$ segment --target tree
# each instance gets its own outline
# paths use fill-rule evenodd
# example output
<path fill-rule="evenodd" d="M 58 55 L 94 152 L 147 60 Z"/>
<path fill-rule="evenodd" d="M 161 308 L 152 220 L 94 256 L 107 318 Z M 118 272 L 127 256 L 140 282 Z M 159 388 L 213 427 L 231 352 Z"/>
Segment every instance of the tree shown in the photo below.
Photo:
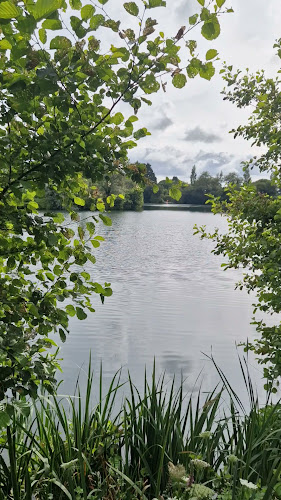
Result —
<path fill-rule="evenodd" d="M 249 184 L 251 181 L 250 168 L 248 164 L 247 163 L 244 167 L 243 172 L 243 180 L 245 184 Z"/>
<path fill-rule="evenodd" d="M 196 228 L 203 238 L 208 236 L 216 243 L 215 254 L 221 254 L 228 258 L 224 269 L 242 267 L 244 271 L 242 280 L 236 285 L 256 294 L 257 298 L 254 310 L 254 315 L 261 312 L 270 316 L 281 312 L 281 275 L 280 271 L 281 251 L 281 198 L 275 195 L 281 188 L 281 147 L 280 132 L 281 126 L 280 109 L 281 95 L 280 78 L 267 78 L 263 71 L 253 74 L 248 72 L 242 76 L 240 71 L 233 73 L 231 67 L 225 67 L 225 77 L 229 89 L 224 91 L 225 99 L 234 103 L 240 108 L 249 106 L 253 111 L 247 124 L 233 131 L 234 137 L 241 136 L 264 149 L 260 156 L 254 157 L 244 164 L 248 173 L 251 166 L 256 166 L 262 172 L 268 172 L 271 176 L 274 192 L 267 193 L 264 189 L 264 180 L 253 183 L 247 183 L 239 190 L 234 185 L 229 189 L 228 199 L 223 201 L 213 197 L 211 200 L 214 213 L 226 212 L 229 232 L 222 234 L 217 230 L 209 235 L 204 228 Z M 260 337 L 244 347 L 252 350 L 257 354 L 259 362 L 264 365 L 264 375 L 268 380 L 266 387 L 277 382 L 281 372 L 281 324 L 277 317 L 274 324 L 267 322 L 266 316 L 262 319 L 253 319 Z M 279 57 L 281 57 L 281 39 L 276 44 Z"/>
<path fill-rule="evenodd" d="M 195 164 L 192 168 L 192 169 L 190 177 L 190 185 L 194 185 L 197 179 L 196 165 L 195 167 Z"/>
<path fill-rule="evenodd" d="M 226 186 L 230 185 L 231 184 L 236 186 L 239 187 L 242 185 L 243 179 L 235 172 L 230 172 L 230 173 L 224 176 L 223 180 L 226 184 Z"/>
<path fill-rule="evenodd" d="M 258 193 L 263 194 L 267 194 L 274 197 L 277 195 L 277 188 L 276 186 L 271 180 L 267 179 L 259 179 L 259 180 L 252 183 L 253 185 L 256 189 Z"/>
<path fill-rule="evenodd" d="M 0 358 L 1 362 L 0 399 L 6 401 L 9 394 L 35 395 L 40 383 L 52 391 L 57 365 L 55 354 L 48 354 L 48 348 L 56 345 L 49 335 L 54 332 L 58 333 L 62 342 L 66 341 L 69 317 L 76 316 L 80 321 L 87 317 L 87 311 L 94 312 L 93 295 L 102 299 L 113 294 L 109 284 L 97 284 L 84 269 L 86 262 L 95 263 L 93 252 L 103 239 L 95 233 L 99 220 L 110 226 L 111 220 L 104 214 L 105 200 L 101 197 L 94 201 L 91 208 L 98 211 L 82 227 L 76 209 L 86 204 L 81 194 L 102 180 L 108 180 L 113 173 L 128 175 L 133 181 L 142 182 L 146 171 L 144 166 L 129 164 L 128 153 L 141 138 L 149 134 L 146 128 L 134 129 L 138 113 L 142 105 L 151 105 L 150 96 L 161 88 L 161 75 L 168 74 L 175 88 L 184 88 L 188 77 L 200 76 L 209 80 L 216 71 L 208 52 L 203 61 L 194 56 L 194 43 L 189 41 L 189 56 L 185 46 L 187 34 L 201 24 L 202 36 L 211 41 L 220 34 L 219 15 L 229 10 L 214 1 L 189 20 L 189 26 L 178 41 L 156 32 L 157 21 L 151 17 L 154 7 L 165 7 L 165 0 L 154 0 L 124 3 L 123 7 L 139 24 L 135 31 L 108 16 L 104 6 L 108 0 L 101 0 L 96 4 L 82 5 L 80 0 L 44 0 L 16 2 L 9 0 L 0 3 L 1 50 L 0 187 L 0 221 Z M 39 214 L 36 199 L 44 196 L 46 188 L 55 194 L 77 225 L 77 231 L 72 230 L 62 214 Z M 116 109 L 122 100 L 127 106 L 127 117 Z M 1 422 L 9 422 L 11 408 L 9 404 Z M 105 28 L 111 31 L 109 47 L 103 36 Z M 114 200 L 106 200 L 110 205 Z"/>
<path fill-rule="evenodd" d="M 182 203 L 203 205 L 207 202 L 209 193 L 210 194 L 217 196 L 223 192 L 220 177 L 213 177 L 207 172 L 203 172 L 194 183 L 188 186 L 183 188 L 182 193 Z"/>
<path fill-rule="evenodd" d="M 155 174 L 150 164 L 148 163 L 146 164 L 145 165 L 146 169 L 146 173 L 145 176 L 149 181 L 153 183 L 157 183 L 157 179 Z"/>

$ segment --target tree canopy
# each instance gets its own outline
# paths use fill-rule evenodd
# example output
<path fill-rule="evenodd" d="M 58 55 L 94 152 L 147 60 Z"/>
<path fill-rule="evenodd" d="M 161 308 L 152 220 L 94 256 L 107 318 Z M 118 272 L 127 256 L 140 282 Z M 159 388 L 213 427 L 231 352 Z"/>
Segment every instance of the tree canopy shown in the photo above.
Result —
<path fill-rule="evenodd" d="M 197 76 L 210 80 L 215 72 L 216 50 L 210 49 L 200 60 L 195 40 L 189 39 L 191 32 L 198 27 L 205 39 L 212 41 L 220 34 L 219 16 L 224 12 L 232 12 L 224 0 L 212 0 L 207 7 L 199 0 L 201 12 L 189 17 L 188 28 L 184 27 L 174 36 L 165 36 L 152 16 L 156 7 L 165 7 L 165 0 L 154 0 L 119 3 L 131 20 L 129 27 L 106 13 L 106 0 L 86 4 L 78 0 L 5 0 L 0 2 L 0 62 L 1 72 L 0 165 L 0 296 L 0 359 L 1 365 L 0 400 L 5 399 L 9 392 L 35 395 L 40 382 L 51 391 L 57 366 L 55 354 L 48 354 L 48 348 L 56 345 L 50 334 L 57 332 L 64 343 L 68 332 L 69 317 L 76 316 L 80 321 L 87 317 L 87 311 L 94 312 L 93 297 L 97 295 L 103 300 L 112 294 L 110 284 L 98 284 L 84 268 L 86 262 L 95 263 L 93 252 L 103 239 L 96 234 L 96 223 L 112 224 L 104 213 L 105 205 L 113 206 L 114 197 L 94 199 L 91 209 L 96 213 L 81 227 L 75 207 L 85 206 L 80 193 L 97 183 L 108 180 L 112 174 L 121 173 L 141 183 L 146 173 L 145 166 L 129 164 L 128 153 L 141 138 L 149 134 L 146 128 L 134 129 L 140 107 L 152 104 L 150 96 L 171 82 L 177 88 L 184 88 L 188 79 Z M 71 229 L 69 221 L 60 213 L 39 213 L 37 199 L 43 196 L 47 189 L 56 196 L 73 221 L 77 221 L 77 230 Z M 7 424 L 10 416 L 8 405 L 7 412 L 0 412 L 3 422 Z M 117 108 L 121 101 L 127 105 L 126 117 Z"/>
<path fill-rule="evenodd" d="M 214 252 L 227 257 L 225 268 L 244 268 L 243 279 L 237 284 L 238 288 L 245 288 L 249 293 L 254 292 L 257 298 L 254 307 L 254 323 L 260 336 L 253 342 L 246 345 L 245 349 L 252 349 L 258 356 L 258 361 L 264 365 L 264 374 L 270 384 L 277 383 L 281 373 L 281 324 L 277 314 L 281 313 L 281 275 L 280 270 L 281 250 L 281 198 L 280 194 L 281 182 L 281 131 L 280 116 L 281 96 L 280 77 L 268 78 L 263 71 L 253 74 L 248 71 L 243 75 L 241 71 L 233 72 L 231 68 L 225 68 L 224 77 L 228 85 L 224 92 L 225 98 L 240 108 L 249 107 L 252 111 L 248 123 L 232 131 L 235 137 L 240 136 L 263 148 L 260 156 L 256 156 L 244 163 L 245 173 L 244 180 L 246 181 L 240 190 L 233 184 L 229 189 L 228 197 L 225 201 L 213 196 L 211 200 L 214 213 L 226 213 L 228 222 L 228 231 L 223 235 L 217 230 L 212 234 L 207 234 L 205 228 L 197 228 L 195 232 L 200 232 L 201 236 L 213 239 L 216 244 Z M 250 170 L 254 166 L 270 174 L 272 180 L 262 179 L 254 183 L 249 182 Z M 280 58 L 281 55 L 281 40 L 275 43 Z M 273 313 L 275 320 L 271 318 Z"/>

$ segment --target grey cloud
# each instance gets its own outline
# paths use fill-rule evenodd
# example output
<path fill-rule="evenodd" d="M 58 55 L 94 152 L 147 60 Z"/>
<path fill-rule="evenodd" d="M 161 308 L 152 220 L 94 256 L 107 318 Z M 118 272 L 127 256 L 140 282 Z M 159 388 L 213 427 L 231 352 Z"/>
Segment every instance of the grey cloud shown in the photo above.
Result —
<path fill-rule="evenodd" d="M 160 117 L 154 121 L 152 123 L 149 127 L 149 128 L 156 129 L 162 131 L 166 130 L 169 126 L 173 125 L 173 121 L 167 116 L 166 115 L 162 117 Z"/>
<path fill-rule="evenodd" d="M 188 142 L 195 142 L 212 143 L 221 141 L 221 137 L 216 134 L 209 132 L 204 131 L 200 126 L 194 128 L 187 131 L 185 135 L 184 140 Z"/>
<path fill-rule="evenodd" d="M 191 15 L 195 14 L 198 10 L 196 3 L 191 0 L 183 0 L 177 3 L 179 4 L 176 7 L 175 12 L 175 16 L 178 22 L 186 23 Z"/>
<path fill-rule="evenodd" d="M 203 168 L 211 172 L 215 172 L 228 165 L 233 162 L 235 156 L 222 152 L 216 153 L 210 152 L 212 153 L 208 153 L 201 151 L 195 156 L 194 162 L 197 164 L 199 163 Z M 240 165 L 240 161 L 238 159 L 239 163 Z"/>
<path fill-rule="evenodd" d="M 161 178 L 177 176 L 183 179 L 188 178 L 188 164 L 189 158 L 186 158 L 186 154 L 178 148 L 170 147 L 159 148 L 161 149 L 148 148 L 143 150 L 141 154 L 138 158 L 140 162 L 149 162 L 151 165 L 157 177 L 161 180 Z"/>

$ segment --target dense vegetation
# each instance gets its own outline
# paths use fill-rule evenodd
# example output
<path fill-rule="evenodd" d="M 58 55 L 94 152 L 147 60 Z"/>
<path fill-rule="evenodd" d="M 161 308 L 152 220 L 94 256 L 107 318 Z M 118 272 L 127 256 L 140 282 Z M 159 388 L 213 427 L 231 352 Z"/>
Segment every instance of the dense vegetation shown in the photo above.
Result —
<path fill-rule="evenodd" d="M 163 203 L 167 202 L 172 203 L 203 205 L 207 202 L 209 194 L 226 200 L 229 185 L 234 185 L 238 190 L 246 183 L 251 182 L 247 175 L 240 176 L 235 172 L 231 172 L 226 175 L 220 174 L 213 176 L 206 171 L 197 176 L 196 166 L 193 166 L 189 183 L 182 181 L 176 177 L 160 181 L 157 185 L 158 189 L 157 191 L 151 186 L 147 186 L 144 191 L 144 203 Z M 277 187 L 268 179 L 261 179 L 251 183 L 252 187 L 259 193 L 269 194 L 273 196 L 277 196 Z M 171 186 L 177 186 L 181 194 L 176 201 L 171 195 Z M 147 166 L 151 169 L 150 165 Z"/>
<path fill-rule="evenodd" d="M 85 210 L 90 211 L 95 207 L 99 200 L 104 200 L 104 205 L 107 210 L 133 210 L 140 211 L 143 207 L 143 189 L 141 185 L 133 181 L 132 179 L 121 173 L 114 173 L 102 181 L 98 182 L 93 186 L 90 180 L 84 180 L 84 186 L 82 191 L 77 193 L 84 204 L 78 208 L 81 210 Z M 56 192 L 52 191 L 46 186 L 43 197 L 37 199 L 37 201 L 39 210 L 61 210 L 64 208 L 63 197 L 59 197 Z"/>
<path fill-rule="evenodd" d="M 167 178 L 158 182 L 154 172 L 150 164 L 141 164 L 145 170 L 143 182 L 139 184 L 126 176 L 119 173 L 112 174 L 106 180 L 97 183 L 94 187 L 89 180 L 84 181 L 87 188 L 78 193 L 80 198 L 84 201 L 84 205 L 80 207 L 80 210 L 90 210 L 93 205 L 99 199 L 106 200 L 109 196 L 110 202 L 105 204 L 106 208 L 110 210 L 142 210 L 144 203 L 160 204 L 165 203 L 175 203 L 197 205 L 205 205 L 210 195 L 223 199 L 227 199 L 228 186 L 233 185 L 238 189 L 250 182 L 253 189 L 262 194 L 266 194 L 276 197 L 278 193 L 277 186 L 269 179 L 262 179 L 252 182 L 248 174 L 241 176 L 235 172 L 231 172 L 225 175 L 222 172 L 214 177 L 209 172 L 205 171 L 197 176 L 196 166 L 193 167 L 188 184 L 177 177 L 171 179 Z M 56 210 L 63 209 L 63 201 L 57 194 L 46 187 L 44 196 L 36 200 L 39 205 L 39 209 Z M 112 196 L 115 196 L 114 206 L 110 206 Z M 136 166 L 141 166 L 137 162 Z M 173 189 L 175 189 L 175 196 Z"/>
<path fill-rule="evenodd" d="M 45 500 L 54 499 L 87 500 L 150 500 L 154 499 L 205 500 L 279 500 L 281 491 L 281 467 L 280 463 L 281 441 L 281 405 L 269 405 L 264 409 L 260 409 L 248 372 L 248 366 L 242 363 L 241 368 L 249 395 L 249 410 L 247 414 L 240 400 L 232 390 L 221 372 L 222 386 L 205 396 L 201 393 L 185 395 L 184 382 L 176 389 L 176 382 L 167 381 L 164 376 L 157 380 L 154 371 L 151 379 L 144 378 L 144 393 L 140 394 L 130 378 L 127 382 L 125 401 L 116 410 L 116 402 L 119 392 L 123 393 L 124 385 L 120 383 L 120 372 L 116 374 L 106 395 L 102 389 L 102 370 L 99 381 L 93 378 L 90 367 L 85 399 L 78 391 L 73 398 L 50 397 L 45 394 L 36 401 L 31 415 L 16 415 L 10 427 L 13 439 L 9 446 L 9 452 L 13 460 L 10 468 L 0 456 L 0 499 L 14 498 L 10 491 L 14 488 L 13 473 L 17 481 L 17 498 Z M 93 393 L 100 394 L 97 406 L 92 407 Z"/>
<path fill-rule="evenodd" d="M 63 343 L 67 338 L 69 317 L 76 316 L 80 321 L 87 317 L 87 310 L 94 311 L 95 296 L 103 300 L 112 294 L 111 285 L 95 283 L 84 269 L 86 263 L 95 264 L 94 250 L 103 239 L 96 234 L 97 222 L 112 223 L 104 213 L 106 206 L 114 207 L 116 195 L 94 198 L 91 209 L 100 212 L 90 217 L 86 225 L 78 228 L 77 234 L 66 225 L 62 214 L 52 213 L 40 214 L 37 201 L 43 198 L 46 190 L 60 202 L 73 220 L 80 220 L 75 207 L 85 207 L 85 199 L 80 195 L 110 182 L 113 174 L 127 175 L 133 182 L 142 183 L 146 171 L 144 165 L 131 165 L 127 154 L 148 132 L 146 128 L 134 129 L 140 107 L 151 104 L 150 96 L 161 89 L 161 75 L 165 74 L 174 87 L 183 89 L 189 77 L 211 78 L 215 71 L 216 50 L 210 48 L 201 60 L 193 55 L 197 44 L 187 38 L 190 32 L 199 27 L 204 38 L 211 41 L 220 35 L 219 15 L 228 11 L 224 0 L 212 0 L 208 8 L 201 5 L 201 13 L 190 17 L 188 27 L 181 30 L 174 36 L 166 37 L 152 17 L 155 7 L 165 7 L 165 0 L 154 0 L 124 3 L 125 23 L 113 19 L 105 10 L 108 0 L 86 5 L 79 0 L 56 0 L 18 1 L 0 1 L 1 63 L 0 182 L 0 274 L 1 301 L 0 308 L 0 346 L 1 372 L 0 399 L 3 403 L 0 420 L 3 425 L 9 425 L 18 394 L 35 396 L 40 382 L 47 390 L 52 390 L 58 365 L 55 356 L 47 351 L 55 342 L 48 336 L 56 331 Z M 127 117 L 116 109 L 121 101 L 126 104 Z"/>
<path fill-rule="evenodd" d="M 269 385 L 279 385 L 279 378 L 281 374 L 281 324 L 277 315 L 272 322 L 272 315 L 281 313 L 281 275 L 280 271 L 281 199 L 280 193 L 281 183 L 281 167 L 280 115 L 281 97 L 279 76 L 274 79 L 267 78 L 263 71 L 253 75 L 248 72 L 242 76 L 240 71 L 234 73 L 225 67 L 224 77 L 228 86 L 224 92 L 225 98 L 241 108 L 250 106 L 252 113 L 247 124 L 233 131 L 234 137 L 241 136 L 264 149 L 262 154 L 245 163 L 245 169 L 249 172 L 255 165 L 261 171 L 271 175 L 272 191 L 263 192 L 260 188 L 258 195 L 251 183 L 247 183 L 239 190 L 234 186 L 230 187 L 227 199 L 212 198 L 213 212 L 227 213 L 229 230 L 225 235 L 218 232 L 207 234 L 204 228 L 196 228 L 202 237 L 210 237 L 216 244 L 215 253 L 228 257 L 224 268 L 244 268 L 243 278 L 237 286 L 251 292 L 255 292 L 257 298 L 254 308 L 254 323 L 260 336 L 252 343 L 248 344 L 244 348 L 253 350 L 258 356 L 259 362 L 264 365 L 264 373 Z M 281 39 L 275 45 L 281 58 Z"/>
<path fill-rule="evenodd" d="M 228 210 L 230 230 L 228 235 L 211 235 L 218 243 L 216 251 L 229 255 L 229 267 L 246 266 L 251 270 L 245 276 L 245 286 L 258 291 L 259 309 L 280 312 L 279 260 L 280 246 L 279 112 L 280 104 L 279 81 L 267 80 L 263 74 L 241 78 L 226 71 L 226 80 L 236 88 L 226 97 L 241 106 L 255 103 L 256 109 L 249 126 L 241 127 L 235 132 L 268 147 L 268 151 L 255 163 L 272 173 L 272 182 L 264 180 L 251 184 L 247 167 L 243 182 L 232 174 L 231 179 L 211 176 L 205 172 L 198 176 L 193 168 L 189 186 L 177 179 L 161 181 L 154 187 L 147 184 L 157 182 L 152 170 L 143 165 L 129 163 L 129 152 L 141 138 L 149 134 L 146 128 L 134 129 L 138 113 L 143 105 L 151 106 L 150 95 L 166 88 L 168 81 L 181 90 L 189 78 L 200 77 L 210 80 L 214 74 L 217 51 L 211 47 L 199 60 L 197 43 L 188 37 L 190 32 L 199 27 L 204 38 L 211 41 L 219 37 L 221 14 L 233 11 L 224 0 L 197 1 L 201 11 L 189 17 L 188 29 L 183 25 L 175 35 L 165 36 L 151 16 L 154 8 L 166 6 L 165 0 L 141 0 L 122 4 L 131 22 L 124 26 L 106 12 L 107 0 L 82 4 L 81 0 L 1 0 L 0 4 L 1 100 L 0 136 L 0 421 L 0 498 L 4 500 L 118 499 L 157 498 L 244 500 L 280 498 L 280 405 L 269 404 L 261 411 L 246 371 L 242 372 L 250 395 L 250 412 L 246 414 L 240 401 L 221 374 L 228 407 L 221 407 L 223 390 L 213 391 L 204 401 L 200 394 L 187 400 L 182 387 L 167 386 L 164 377 L 157 382 L 154 373 L 150 384 L 146 378 L 143 397 L 128 378 L 129 394 L 118 410 L 114 406 L 117 392 L 124 389 L 116 375 L 107 394 L 102 392 L 102 373 L 100 380 L 100 402 L 93 408 L 91 402 L 92 379 L 90 368 L 86 398 L 79 393 L 67 402 L 56 395 L 57 355 L 48 348 L 57 347 L 52 335 L 57 333 L 63 343 L 67 338 L 69 317 L 87 318 L 87 311 L 94 311 L 94 297 L 104 300 L 113 293 L 109 283 L 95 283 L 83 266 L 95 263 L 94 249 L 103 241 L 96 233 L 98 222 L 112 224 L 105 212 L 107 208 L 140 209 L 144 192 L 187 203 L 203 203 L 208 191 L 214 195 L 214 211 Z M 265 368 L 273 381 L 280 372 L 280 326 L 268 327 L 260 321 L 258 327 L 263 339 L 250 347 L 272 362 L 272 369 Z M 79 226 L 76 233 L 69 228 L 62 214 L 46 210 L 64 208 L 73 220 L 79 221 L 78 210 L 82 207 L 94 211 L 84 227 Z M 121 101 L 128 107 L 126 117 L 116 109 Z M 223 195 L 225 184 L 229 184 L 229 195 Z M 110 29 L 110 44 L 103 33 Z"/>

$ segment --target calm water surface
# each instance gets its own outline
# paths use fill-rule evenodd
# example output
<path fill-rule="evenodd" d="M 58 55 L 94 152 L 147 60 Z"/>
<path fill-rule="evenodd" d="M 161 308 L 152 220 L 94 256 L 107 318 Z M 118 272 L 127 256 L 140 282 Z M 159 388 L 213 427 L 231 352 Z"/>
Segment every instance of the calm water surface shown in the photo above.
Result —
<path fill-rule="evenodd" d="M 207 212 L 165 209 L 161 210 L 146 210 L 140 213 L 130 212 L 112 213 L 112 227 L 100 226 L 98 233 L 107 239 L 96 252 L 97 264 L 87 268 L 95 281 L 111 282 L 114 294 L 102 305 L 96 297 L 96 313 L 90 315 L 86 321 L 71 320 L 70 335 L 62 348 L 64 380 L 64 392 L 72 393 L 76 378 L 81 368 L 81 380 L 86 377 L 84 373 L 91 351 L 94 367 L 98 368 L 101 360 L 106 384 L 121 365 L 125 376 L 128 368 L 137 385 L 142 386 L 144 367 L 151 371 L 155 356 L 158 372 L 164 371 L 170 376 L 183 374 L 186 378 L 186 388 L 198 387 L 203 378 L 203 386 L 209 389 L 218 379 L 211 362 L 204 356 L 212 353 L 216 361 L 225 372 L 237 390 L 242 389 L 235 343 L 254 338 L 255 330 L 251 324 L 253 297 L 242 291 L 235 290 L 235 284 L 241 275 L 236 271 L 223 271 L 221 267 L 222 259 L 212 254 L 213 244 L 193 235 L 193 224 L 206 225 L 210 230 L 216 226 L 223 230 L 226 226 L 225 219 Z M 261 388 L 261 370 L 251 358 L 252 374 Z M 86 212 L 83 217 L 90 216 Z"/>

